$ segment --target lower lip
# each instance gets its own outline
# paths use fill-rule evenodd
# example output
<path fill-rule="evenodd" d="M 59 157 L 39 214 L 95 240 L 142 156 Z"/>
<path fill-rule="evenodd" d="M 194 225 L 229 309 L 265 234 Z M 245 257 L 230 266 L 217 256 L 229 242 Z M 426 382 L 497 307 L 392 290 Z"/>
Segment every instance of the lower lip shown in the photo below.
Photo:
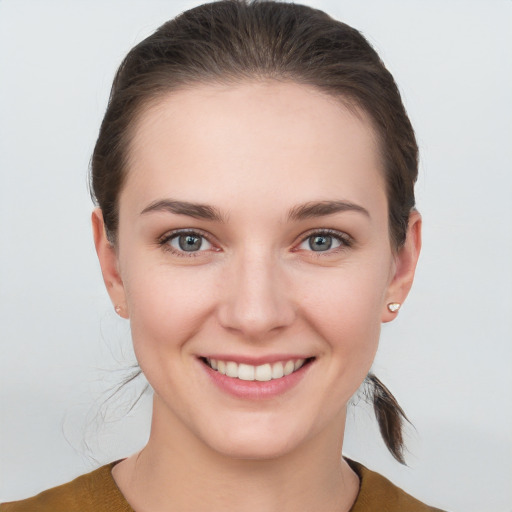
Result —
<path fill-rule="evenodd" d="M 311 361 L 305 364 L 298 370 L 286 376 L 276 379 L 268 381 L 246 381 L 236 378 L 229 377 L 211 368 L 204 362 L 200 361 L 200 363 L 214 383 L 223 391 L 235 397 L 250 400 L 260 400 L 273 398 L 283 394 L 290 390 L 298 384 L 307 373 L 313 362 Z"/>

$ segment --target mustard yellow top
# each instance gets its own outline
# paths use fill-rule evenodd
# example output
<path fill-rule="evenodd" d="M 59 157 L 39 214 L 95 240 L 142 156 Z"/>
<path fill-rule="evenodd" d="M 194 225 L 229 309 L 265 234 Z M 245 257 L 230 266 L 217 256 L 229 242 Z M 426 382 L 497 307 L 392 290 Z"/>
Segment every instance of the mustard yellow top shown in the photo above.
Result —
<path fill-rule="evenodd" d="M 45 491 L 31 498 L 14 502 L 0 504 L 0 512 L 134 512 L 118 488 L 112 476 L 111 471 L 116 461 L 87 474 L 83 475 L 68 483 Z M 430 507 L 420 502 L 396 486 L 379 474 L 370 470 L 355 461 L 347 460 L 350 465 L 360 478 L 360 490 L 356 500 L 350 512 L 443 512 L 436 508 Z"/>

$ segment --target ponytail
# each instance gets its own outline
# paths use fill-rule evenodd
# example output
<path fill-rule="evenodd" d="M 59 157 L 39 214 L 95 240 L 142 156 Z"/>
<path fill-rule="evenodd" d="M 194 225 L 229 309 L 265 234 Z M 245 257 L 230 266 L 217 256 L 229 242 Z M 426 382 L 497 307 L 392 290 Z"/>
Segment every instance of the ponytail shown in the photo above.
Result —
<path fill-rule="evenodd" d="M 405 447 L 403 436 L 403 428 L 404 420 L 410 423 L 405 413 L 395 398 L 386 386 L 373 374 L 369 373 L 365 380 L 366 388 L 365 393 L 367 400 L 373 404 L 374 411 L 382 437 L 388 449 L 397 461 L 405 465 L 404 453 Z"/>

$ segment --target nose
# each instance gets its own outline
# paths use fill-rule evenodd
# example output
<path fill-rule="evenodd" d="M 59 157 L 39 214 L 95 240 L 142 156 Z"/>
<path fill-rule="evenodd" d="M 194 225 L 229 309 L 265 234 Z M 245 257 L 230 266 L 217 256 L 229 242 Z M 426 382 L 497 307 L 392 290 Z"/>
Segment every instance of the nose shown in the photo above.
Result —
<path fill-rule="evenodd" d="M 218 313 L 220 323 L 224 328 L 237 333 L 247 339 L 260 340 L 284 329 L 292 324 L 295 320 L 296 312 L 284 271 L 279 261 L 272 261 L 272 257 L 262 254 L 249 256 L 243 255 L 230 265 L 224 276 L 223 289 L 223 298 L 219 306 Z"/>

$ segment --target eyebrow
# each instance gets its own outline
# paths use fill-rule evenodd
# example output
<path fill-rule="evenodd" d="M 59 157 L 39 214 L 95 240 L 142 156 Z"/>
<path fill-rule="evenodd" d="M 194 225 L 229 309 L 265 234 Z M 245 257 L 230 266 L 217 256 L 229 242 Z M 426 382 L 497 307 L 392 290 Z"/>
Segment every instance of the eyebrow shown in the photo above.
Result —
<path fill-rule="evenodd" d="M 198 203 L 168 199 L 155 201 L 142 210 L 141 215 L 153 212 L 169 212 L 175 214 L 184 215 L 199 219 L 214 221 L 225 223 L 226 220 L 223 214 L 216 208 L 209 205 Z M 310 202 L 296 206 L 289 210 L 288 219 L 292 221 L 304 220 L 310 218 L 330 215 L 341 212 L 350 211 L 359 212 L 370 218 L 368 210 L 361 206 L 351 202 L 338 200 L 339 201 L 326 201 Z"/>
<path fill-rule="evenodd" d="M 340 201 L 329 201 L 309 202 L 292 208 L 289 212 L 288 216 L 289 220 L 302 220 L 315 217 L 325 216 L 341 212 L 349 211 L 353 211 L 361 213 L 370 218 L 368 210 L 361 206 L 351 202 L 338 200 Z"/>
<path fill-rule="evenodd" d="M 225 222 L 225 219 L 219 210 L 212 206 L 203 204 L 169 199 L 157 200 L 142 210 L 141 215 L 153 212 L 169 212 L 175 214 L 184 215 L 199 219 L 221 222 Z"/>

